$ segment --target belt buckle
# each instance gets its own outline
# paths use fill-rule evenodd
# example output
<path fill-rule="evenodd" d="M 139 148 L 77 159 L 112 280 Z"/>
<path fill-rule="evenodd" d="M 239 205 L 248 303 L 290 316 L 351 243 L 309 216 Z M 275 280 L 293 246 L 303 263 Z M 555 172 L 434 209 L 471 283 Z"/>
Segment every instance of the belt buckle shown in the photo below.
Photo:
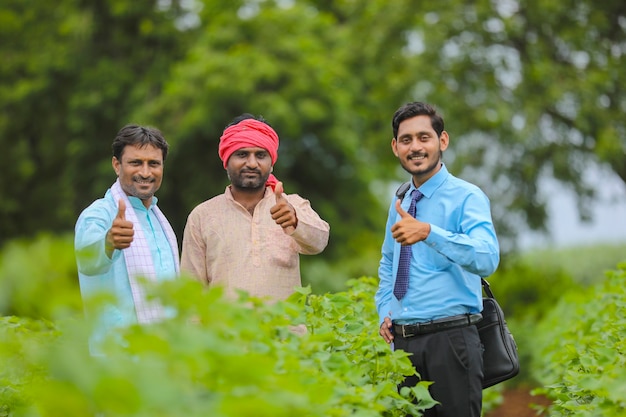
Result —
<path fill-rule="evenodd" d="M 420 326 L 419 322 L 414 324 L 408 325 L 402 325 L 402 334 L 404 338 L 407 338 L 415 336 L 419 334 L 420 334 Z M 406 328 L 408 327 L 410 326 L 415 329 L 413 333 L 406 334 Z"/>

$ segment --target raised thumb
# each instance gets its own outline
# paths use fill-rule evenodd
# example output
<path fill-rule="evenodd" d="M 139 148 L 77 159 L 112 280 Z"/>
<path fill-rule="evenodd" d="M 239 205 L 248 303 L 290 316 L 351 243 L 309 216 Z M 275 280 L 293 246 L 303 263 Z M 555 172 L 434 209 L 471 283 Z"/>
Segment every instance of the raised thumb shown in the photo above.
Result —
<path fill-rule="evenodd" d="M 276 199 L 276 203 L 277 203 L 281 200 L 284 199 L 283 193 L 284 187 L 283 189 L 283 184 L 280 180 L 275 186 L 274 191 Z"/>
<path fill-rule="evenodd" d="M 118 212 L 116 218 L 123 220 L 125 220 L 125 203 L 123 199 L 120 199 L 119 202 L 118 208 Z"/>
<path fill-rule="evenodd" d="M 401 201 L 402 200 L 398 199 L 396 201 L 395 207 L 398 214 L 403 218 L 407 217 L 411 217 L 406 211 L 402 209 L 401 205 Z"/>

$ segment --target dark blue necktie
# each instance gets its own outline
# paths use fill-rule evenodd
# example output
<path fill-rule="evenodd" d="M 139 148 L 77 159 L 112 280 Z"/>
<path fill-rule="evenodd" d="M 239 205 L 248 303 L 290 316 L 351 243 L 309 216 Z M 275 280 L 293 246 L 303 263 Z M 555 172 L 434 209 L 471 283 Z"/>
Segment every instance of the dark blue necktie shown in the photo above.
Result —
<path fill-rule="evenodd" d="M 393 293 L 399 301 L 403 298 L 407 291 L 409 283 L 409 277 L 410 265 L 412 254 L 412 245 L 403 245 L 400 250 L 400 254 L 397 274 Z M 424 195 L 416 189 L 412 191 L 410 206 L 408 210 L 408 214 L 415 218 L 416 212 L 416 204 Z"/>

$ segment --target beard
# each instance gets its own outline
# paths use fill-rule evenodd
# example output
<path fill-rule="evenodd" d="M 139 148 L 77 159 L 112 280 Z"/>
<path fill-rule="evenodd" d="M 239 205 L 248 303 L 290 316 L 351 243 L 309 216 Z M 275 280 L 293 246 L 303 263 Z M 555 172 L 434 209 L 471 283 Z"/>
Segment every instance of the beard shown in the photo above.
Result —
<path fill-rule="evenodd" d="M 148 180 L 147 181 L 139 177 L 134 176 L 129 184 L 125 181 L 121 183 L 122 188 L 127 195 L 136 197 L 143 201 L 151 199 L 159 188 L 154 179 Z"/>
<path fill-rule="evenodd" d="M 402 168 L 410 174 L 414 176 L 426 176 L 436 171 L 439 166 L 441 162 L 442 153 L 438 151 L 438 158 L 431 158 L 426 154 L 416 154 L 418 153 L 407 155 L 407 159 L 401 159 L 400 161 Z M 418 166 L 411 164 L 409 158 L 423 155 L 427 156 L 423 159 L 423 163 Z"/>
<path fill-rule="evenodd" d="M 242 170 L 235 172 L 229 171 L 228 173 L 232 186 L 236 189 L 243 191 L 257 191 L 265 188 L 265 185 L 269 176 L 269 172 L 264 175 L 260 170 Z"/>

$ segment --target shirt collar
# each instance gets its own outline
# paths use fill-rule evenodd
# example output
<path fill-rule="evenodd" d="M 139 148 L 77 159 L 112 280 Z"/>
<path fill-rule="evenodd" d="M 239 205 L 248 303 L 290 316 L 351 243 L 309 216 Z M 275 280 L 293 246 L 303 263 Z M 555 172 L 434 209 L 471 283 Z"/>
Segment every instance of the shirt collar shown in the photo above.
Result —
<path fill-rule="evenodd" d="M 419 188 L 419 190 L 425 197 L 430 198 L 434 193 L 445 181 L 448 177 L 449 173 L 444 163 L 442 163 L 441 167 L 437 173 L 430 178 L 423 184 Z M 409 193 L 416 188 L 411 180 L 411 186 L 409 190 Z"/>
<path fill-rule="evenodd" d="M 135 210 L 146 211 L 150 210 L 154 207 L 155 207 L 158 201 L 157 197 L 155 196 L 152 197 L 151 203 L 149 208 L 146 208 L 142 200 L 134 196 L 128 196 L 128 198 L 131 204 Z"/>
<path fill-rule="evenodd" d="M 228 185 L 225 189 L 225 193 L 226 198 L 230 200 L 235 201 L 233 196 L 232 194 L 231 185 Z M 266 185 L 265 191 L 265 195 L 264 193 L 263 199 L 267 198 L 269 194 L 274 194 L 274 193 L 271 187 L 267 186 Z"/>

